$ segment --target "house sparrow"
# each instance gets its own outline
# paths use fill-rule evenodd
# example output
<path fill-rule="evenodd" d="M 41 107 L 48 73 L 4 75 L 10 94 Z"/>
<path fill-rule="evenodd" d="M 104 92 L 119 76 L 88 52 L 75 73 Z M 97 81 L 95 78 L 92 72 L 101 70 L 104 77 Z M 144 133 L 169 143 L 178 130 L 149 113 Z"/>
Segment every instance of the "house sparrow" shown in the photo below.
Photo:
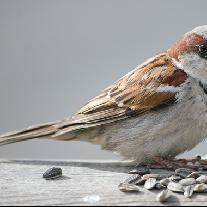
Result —
<path fill-rule="evenodd" d="M 39 137 L 46 137 L 50 139 L 85 141 L 101 145 L 103 149 L 117 152 L 126 158 L 142 162 L 156 158 L 162 158 L 167 159 L 178 155 L 193 148 L 207 136 L 207 25 L 198 27 L 187 33 L 170 47 L 167 51 L 159 54 L 151 58 L 127 74 L 115 83 L 104 90 L 97 96 L 91 100 L 72 117 L 59 121 L 30 127 L 26 129 L 5 134 L 0 136 L 0 144 L 3 145 Z"/>

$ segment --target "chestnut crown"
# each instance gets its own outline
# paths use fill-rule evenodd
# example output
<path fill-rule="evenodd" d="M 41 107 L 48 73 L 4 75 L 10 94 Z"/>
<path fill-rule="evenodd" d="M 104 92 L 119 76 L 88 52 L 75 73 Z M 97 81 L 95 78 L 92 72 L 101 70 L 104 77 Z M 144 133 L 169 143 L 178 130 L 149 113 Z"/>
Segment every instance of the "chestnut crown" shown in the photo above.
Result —
<path fill-rule="evenodd" d="M 187 33 L 171 46 L 171 48 L 167 51 L 167 55 L 172 59 L 174 64 L 180 69 L 184 70 L 188 75 L 193 77 L 206 84 L 207 82 L 207 25 L 206 25 L 195 28 L 191 31 Z"/>

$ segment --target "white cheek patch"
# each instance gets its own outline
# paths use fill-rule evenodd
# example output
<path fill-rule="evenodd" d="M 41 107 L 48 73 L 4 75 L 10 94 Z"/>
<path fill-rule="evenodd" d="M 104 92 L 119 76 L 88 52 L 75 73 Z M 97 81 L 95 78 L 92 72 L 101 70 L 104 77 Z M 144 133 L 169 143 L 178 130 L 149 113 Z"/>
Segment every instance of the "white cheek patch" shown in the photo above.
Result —
<path fill-rule="evenodd" d="M 179 68 L 185 71 L 187 74 L 196 79 L 203 82 L 203 83 L 207 83 L 207 60 L 203 58 L 202 58 L 197 54 L 193 52 L 189 53 L 186 53 L 180 56 L 179 58 L 179 62 L 177 62 L 177 66 L 181 66 L 177 68 Z"/>
<path fill-rule="evenodd" d="M 183 70 L 183 65 L 181 65 L 181 63 L 175 59 L 173 57 L 172 61 L 173 65 L 178 68 L 182 70 Z"/>

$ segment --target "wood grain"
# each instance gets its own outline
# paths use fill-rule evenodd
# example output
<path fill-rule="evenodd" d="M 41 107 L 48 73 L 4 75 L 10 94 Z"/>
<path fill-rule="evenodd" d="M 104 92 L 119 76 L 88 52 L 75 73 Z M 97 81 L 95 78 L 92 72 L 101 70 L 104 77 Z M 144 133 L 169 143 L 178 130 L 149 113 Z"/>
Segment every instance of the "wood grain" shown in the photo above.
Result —
<path fill-rule="evenodd" d="M 156 195 L 159 191 L 148 191 L 141 188 L 141 192 L 133 194 L 127 194 L 119 191 L 118 188 L 119 183 L 129 176 L 127 173 L 131 168 L 127 162 L 108 162 L 98 161 L 94 162 L 80 161 L 43 161 L 21 160 L 0 160 L 0 205 L 5 206 L 10 205 L 15 206 L 20 205 L 24 206 L 45 205 L 81 205 L 85 206 L 94 205 L 116 205 L 120 206 L 133 205 L 133 206 L 142 205 L 162 206 L 163 205 L 156 201 Z M 192 199 L 188 199 L 180 194 L 173 194 L 173 196 L 166 205 L 175 205 L 173 206 L 187 205 L 191 206 L 196 205 L 201 205 L 205 206 L 207 202 L 207 194 L 194 195 Z M 49 168 L 54 166 L 62 167 L 64 176 L 62 179 L 51 181 L 42 180 L 42 174 Z M 83 198 L 87 196 L 94 196 L 92 195 L 100 196 L 100 201 L 92 203 L 85 202 Z M 161 173 L 166 173 L 166 171 L 162 171 Z"/>

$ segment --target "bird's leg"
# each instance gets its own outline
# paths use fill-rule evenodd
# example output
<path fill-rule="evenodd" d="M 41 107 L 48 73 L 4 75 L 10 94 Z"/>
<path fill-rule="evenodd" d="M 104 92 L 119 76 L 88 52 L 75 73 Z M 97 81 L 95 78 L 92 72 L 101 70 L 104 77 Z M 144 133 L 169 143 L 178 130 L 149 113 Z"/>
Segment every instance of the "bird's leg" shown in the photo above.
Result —
<path fill-rule="evenodd" d="M 200 167 L 200 163 L 201 157 L 199 156 L 192 158 L 173 158 L 169 157 L 165 158 L 161 157 L 156 157 L 152 160 L 154 160 L 154 163 L 150 164 L 150 168 L 163 169 L 172 169 L 183 168 L 187 168 L 198 169 Z"/>

